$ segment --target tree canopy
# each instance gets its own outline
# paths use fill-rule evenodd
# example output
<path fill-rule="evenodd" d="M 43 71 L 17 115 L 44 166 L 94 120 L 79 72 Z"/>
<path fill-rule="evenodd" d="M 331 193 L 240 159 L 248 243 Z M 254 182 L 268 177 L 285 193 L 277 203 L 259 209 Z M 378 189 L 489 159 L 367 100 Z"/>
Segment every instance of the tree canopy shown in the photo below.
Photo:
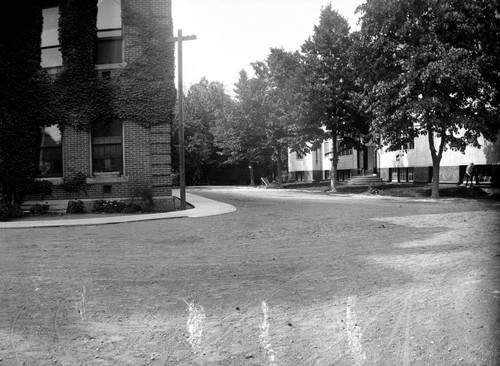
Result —
<path fill-rule="evenodd" d="M 226 92 L 222 83 L 218 82 L 211 82 L 203 77 L 199 82 L 189 87 L 185 100 L 185 117 L 184 126 L 186 170 L 186 180 L 188 184 L 210 183 L 210 170 L 221 165 L 228 159 L 223 154 L 219 136 L 233 114 L 234 102 Z M 178 127 L 174 124 L 173 135 L 173 140 L 178 143 Z M 178 156 L 177 148 L 173 148 L 174 157 Z M 174 166 L 178 159 L 174 158 Z"/>
<path fill-rule="evenodd" d="M 370 108 L 374 114 L 373 127 L 382 137 L 383 143 L 390 150 L 397 150 L 404 144 L 421 135 L 427 135 L 433 163 L 433 197 L 439 197 L 439 168 L 442 155 L 446 149 L 462 151 L 469 145 L 479 147 L 479 137 L 494 140 L 499 127 L 500 33 L 500 18 L 495 12 L 495 3 L 488 0 L 469 1 L 451 0 L 444 1 L 432 0 L 417 0 L 408 2 L 375 0 L 369 0 L 359 8 L 362 14 L 361 32 L 362 46 L 366 51 L 366 57 L 360 61 L 366 70 L 369 66 L 370 74 L 365 74 Z"/>
<path fill-rule="evenodd" d="M 322 141 L 330 138 L 334 141 L 330 155 L 332 163 L 331 172 L 331 189 L 335 190 L 337 182 L 337 167 L 339 151 L 363 146 L 359 137 L 368 133 L 368 120 L 361 106 L 360 97 L 362 89 L 357 80 L 356 70 L 353 59 L 355 39 L 351 33 L 347 20 L 329 5 L 322 8 L 319 23 L 314 28 L 314 34 L 301 46 L 304 59 L 307 89 L 304 94 L 308 104 L 306 116 L 310 125 L 316 126 L 317 130 L 324 129 L 316 137 L 316 141 Z"/>
<path fill-rule="evenodd" d="M 255 76 L 249 77 L 245 71 L 240 72 L 240 77 L 235 89 L 236 97 L 236 109 L 229 128 L 224 131 L 224 139 L 226 147 L 234 160 L 246 161 L 251 167 L 254 163 L 268 168 L 270 173 L 280 185 L 282 181 L 282 175 L 287 159 L 288 148 L 303 149 L 311 136 L 311 125 L 306 123 L 303 117 L 302 73 L 302 61 L 299 52 L 288 52 L 278 48 L 271 48 L 267 59 L 251 63 Z"/>

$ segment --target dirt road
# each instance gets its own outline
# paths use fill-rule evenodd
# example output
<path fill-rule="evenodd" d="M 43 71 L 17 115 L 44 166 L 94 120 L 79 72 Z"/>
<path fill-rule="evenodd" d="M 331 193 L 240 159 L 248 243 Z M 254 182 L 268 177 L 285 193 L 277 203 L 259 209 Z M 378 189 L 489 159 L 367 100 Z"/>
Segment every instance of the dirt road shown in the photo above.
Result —
<path fill-rule="evenodd" d="M 14 229 L 0 231 L 0 365 L 377 365 L 500 365 L 500 205 L 486 200 L 398 200 L 375 197 L 340 197 L 278 190 L 213 188 L 189 190 L 195 194 L 229 203 L 237 207 L 235 213 L 209 217 L 68 228 Z"/>

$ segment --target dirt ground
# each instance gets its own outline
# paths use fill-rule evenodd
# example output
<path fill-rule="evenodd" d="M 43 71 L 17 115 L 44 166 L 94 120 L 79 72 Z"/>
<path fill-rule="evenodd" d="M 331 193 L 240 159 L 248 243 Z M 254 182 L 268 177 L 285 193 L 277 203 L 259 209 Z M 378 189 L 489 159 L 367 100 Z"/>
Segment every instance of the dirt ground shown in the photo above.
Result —
<path fill-rule="evenodd" d="M 500 202 L 482 199 L 395 199 L 377 196 L 343 196 L 287 190 L 221 188 L 189 189 L 193 193 L 234 205 L 238 211 L 220 216 L 67 228 L 5 229 L 0 231 L 0 365 L 361 365 L 500 365 Z"/>

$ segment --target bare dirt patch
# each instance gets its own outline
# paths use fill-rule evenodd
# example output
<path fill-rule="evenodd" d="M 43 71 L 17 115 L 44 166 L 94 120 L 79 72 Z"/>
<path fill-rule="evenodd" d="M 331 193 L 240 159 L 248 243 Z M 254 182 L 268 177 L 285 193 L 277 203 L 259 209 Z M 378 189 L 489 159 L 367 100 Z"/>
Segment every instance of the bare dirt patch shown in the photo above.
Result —
<path fill-rule="evenodd" d="M 498 365 L 500 361 L 499 207 L 497 202 L 459 199 L 437 201 L 372 197 L 343 197 L 283 190 L 213 188 L 190 190 L 194 193 L 235 205 L 239 210 L 230 214 L 210 217 L 69 228 L 13 229 L 0 231 L 0 365 L 397 365 Z"/>

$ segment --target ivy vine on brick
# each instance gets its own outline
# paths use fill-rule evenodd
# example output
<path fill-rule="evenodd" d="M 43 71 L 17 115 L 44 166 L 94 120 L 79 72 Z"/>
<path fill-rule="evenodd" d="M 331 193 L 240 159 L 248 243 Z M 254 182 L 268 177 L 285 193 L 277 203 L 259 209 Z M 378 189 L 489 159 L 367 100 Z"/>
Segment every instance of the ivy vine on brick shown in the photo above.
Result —
<path fill-rule="evenodd" d="M 94 46 L 97 29 L 97 0 L 60 0 L 59 36 L 63 61 L 63 67 L 55 81 L 58 109 L 58 124 L 63 127 L 69 125 L 81 130 L 89 130 L 93 123 L 107 122 L 113 117 L 112 105 L 113 93 L 110 83 L 106 80 L 97 78 L 94 63 Z"/>
<path fill-rule="evenodd" d="M 138 6 L 142 2 L 131 0 L 122 0 L 122 15 L 127 31 L 137 43 L 131 46 L 140 48 L 142 54 L 135 58 L 121 71 L 114 73 L 112 81 L 98 78 L 94 63 L 94 49 L 97 31 L 97 0 L 59 0 L 59 33 L 63 64 L 61 72 L 53 80 L 41 69 L 40 44 L 42 29 L 42 0 L 28 0 L 20 3 L 14 1 L 9 8 L 9 17 L 2 26 L 10 31 L 0 36 L 1 51 L 0 56 L 0 131 L 0 199 L 19 205 L 36 176 L 38 163 L 41 134 L 40 127 L 56 124 L 63 130 L 65 126 L 72 126 L 80 130 L 88 130 L 94 123 L 106 123 L 114 117 L 135 122 L 145 127 L 173 121 L 176 98 L 174 56 L 174 46 L 165 42 L 172 34 L 172 20 L 165 25 L 152 10 L 144 12 L 144 6 Z"/>
<path fill-rule="evenodd" d="M 129 63 L 114 81 L 115 91 L 115 110 L 120 119 L 134 121 L 146 127 L 163 123 L 173 123 L 176 98 L 174 48 L 172 43 L 167 43 L 167 39 L 172 36 L 173 29 L 171 18 L 167 25 L 159 23 L 152 9 L 147 14 L 133 8 L 132 3 L 123 1 L 123 20 L 132 36 L 130 40 L 136 40 L 131 46 L 142 51 L 141 56 Z"/>
<path fill-rule="evenodd" d="M 145 14 L 134 8 L 131 2 L 123 0 L 122 5 L 123 20 L 131 37 L 128 41 L 136 40 L 131 46 L 141 50 L 142 54 L 131 62 L 122 70 L 115 73 L 111 81 L 97 77 L 94 64 L 94 45 L 96 38 L 97 0 L 80 1 L 76 0 L 61 0 L 59 28 L 63 67 L 55 82 L 58 98 L 58 124 L 63 127 L 69 125 L 81 130 L 87 130 L 94 124 L 106 123 L 114 117 L 135 122 L 145 127 L 173 121 L 175 104 L 176 99 L 174 53 L 173 45 L 165 41 L 172 36 L 172 20 L 166 25 L 159 22 L 152 10 Z"/>

